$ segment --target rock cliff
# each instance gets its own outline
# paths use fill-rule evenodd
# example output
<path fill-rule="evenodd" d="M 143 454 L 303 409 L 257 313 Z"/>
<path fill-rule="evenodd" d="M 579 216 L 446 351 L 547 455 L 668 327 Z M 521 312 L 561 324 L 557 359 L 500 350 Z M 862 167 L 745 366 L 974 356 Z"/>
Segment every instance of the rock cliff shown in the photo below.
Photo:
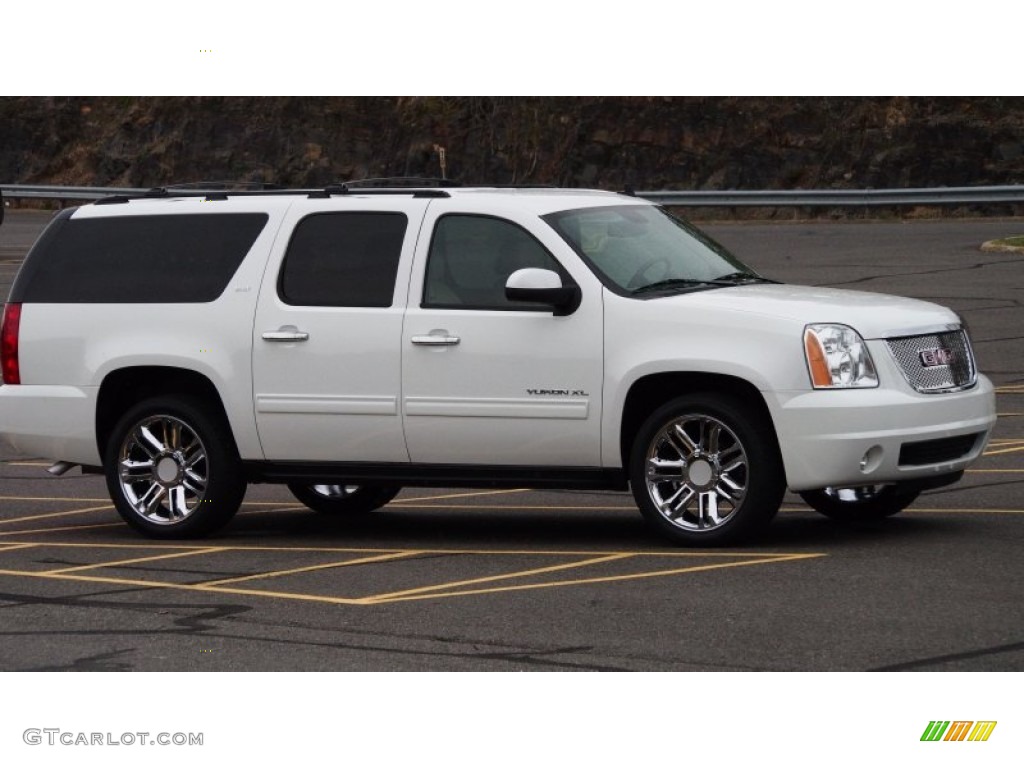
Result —
<path fill-rule="evenodd" d="M 632 97 L 576 98 L 504 97 L 258 98 L 0 97 L 0 178 L 1 182 L 145 186 L 214 179 L 254 180 L 304 187 L 353 178 L 412 175 L 437 176 L 444 175 L 470 183 L 549 184 L 610 188 L 753 189 L 921 187 L 1024 183 L 1024 98 L 780 98 Z"/>

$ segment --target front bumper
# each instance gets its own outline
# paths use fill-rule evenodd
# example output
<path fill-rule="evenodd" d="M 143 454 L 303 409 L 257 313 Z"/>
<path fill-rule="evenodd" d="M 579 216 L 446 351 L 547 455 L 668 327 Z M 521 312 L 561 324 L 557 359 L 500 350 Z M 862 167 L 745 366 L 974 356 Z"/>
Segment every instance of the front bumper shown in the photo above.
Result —
<path fill-rule="evenodd" d="M 995 399 L 992 383 L 980 374 L 976 385 L 967 391 L 926 396 L 909 390 L 885 388 L 850 390 L 764 393 L 777 430 L 789 488 L 794 491 L 914 481 L 963 471 L 982 454 L 996 420 Z"/>

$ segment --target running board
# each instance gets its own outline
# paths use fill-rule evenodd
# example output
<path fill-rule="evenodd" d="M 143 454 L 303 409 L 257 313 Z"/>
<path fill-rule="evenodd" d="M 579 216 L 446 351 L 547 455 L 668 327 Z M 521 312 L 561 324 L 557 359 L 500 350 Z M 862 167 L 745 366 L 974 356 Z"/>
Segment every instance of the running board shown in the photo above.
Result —
<path fill-rule="evenodd" d="M 577 467 L 561 467 L 368 463 L 361 462 L 350 463 L 247 461 L 244 465 L 249 482 L 331 484 L 387 483 L 408 486 L 429 487 L 534 488 L 578 490 L 628 490 L 625 473 L 620 469 Z"/>

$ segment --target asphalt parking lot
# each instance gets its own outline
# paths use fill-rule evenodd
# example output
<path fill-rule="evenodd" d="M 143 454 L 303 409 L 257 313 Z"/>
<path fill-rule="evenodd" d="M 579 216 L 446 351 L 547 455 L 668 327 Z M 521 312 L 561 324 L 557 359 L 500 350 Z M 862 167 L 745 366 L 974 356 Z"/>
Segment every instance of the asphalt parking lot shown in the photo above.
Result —
<path fill-rule="evenodd" d="M 707 229 L 765 275 L 787 281 L 858 288 L 934 299 L 961 312 L 970 324 L 980 367 L 997 383 L 999 424 L 983 459 L 955 486 L 927 493 L 909 510 L 883 523 L 838 526 L 789 496 L 766 538 L 744 549 L 692 550 L 667 547 L 646 531 L 628 494 L 408 488 L 383 511 L 360 519 L 338 519 L 305 510 L 282 487 L 252 486 L 242 511 L 220 535 L 200 541 L 167 543 L 140 539 L 115 516 L 101 478 L 73 473 L 51 479 L 39 458 L 0 456 L 0 670 L 1024 670 L 1021 536 L 1024 512 L 1024 375 L 1021 254 L 980 254 L 980 241 L 1024 232 L 1021 220 L 708 225 Z M 0 294 L 24 251 L 24 239 L 46 219 L 38 214 L 15 213 L 0 231 Z"/>

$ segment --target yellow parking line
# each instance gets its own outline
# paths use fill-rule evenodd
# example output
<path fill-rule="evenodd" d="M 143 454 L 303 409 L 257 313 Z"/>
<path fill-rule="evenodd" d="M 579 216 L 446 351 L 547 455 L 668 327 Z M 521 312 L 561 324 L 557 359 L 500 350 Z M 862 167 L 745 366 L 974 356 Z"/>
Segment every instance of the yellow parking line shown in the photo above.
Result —
<path fill-rule="evenodd" d="M 249 595 L 331 603 L 336 604 L 359 604 L 364 601 L 358 599 L 342 598 L 294 593 L 286 593 L 261 590 L 248 590 L 225 587 L 207 587 L 199 585 L 178 584 L 171 582 L 164 582 L 71 574 L 57 574 L 26 571 L 0 570 L 1 575 L 100 583 L 122 586 L 130 586 L 188 591 L 208 592 L 241 595 Z"/>
<path fill-rule="evenodd" d="M 570 556 L 589 557 L 611 555 L 635 557 L 685 558 L 769 557 L 778 558 L 798 557 L 807 553 L 775 552 L 743 552 L 716 550 L 680 550 L 676 549 L 623 551 L 593 550 L 549 550 L 539 549 L 521 550 L 499 549 L 418 549 L 417 553 L 427 555 L 538 556 Z M 112 549 L 158 549 L 195 550 L 209 548 L 202 545 L 152 543 L 150 540 L 140 539 L 138 543 L 73 542 L 38 541 L 32 543 L 38 546 L 50 547 Z M 224 545 L 224 551 L 339 553 L 365 554 L 370 553 L 386 554 L 401 551 L 392 548 L 316 547 L 271 546 Z"/>
<path fill-rule="evenodd" d="M 900 514 L 913 513 L 952 513 L 975 514 L 1024 514 L 1024 509 L 983 508 L 928 508 L 910 507 Z"/>
<path fill-rule="evenodd" d="M 633 505 L 516 505 L 501 505 L 463 504 L 458 505 L 426 504 L 416 503 L 418 504 L 400 505 L 412 509 L 478 510 L 592 510 L 596 511 L 603 510 L 628 510 L 637 511 L 637 507 Z"/>
<path fill-rule="evenodd" d="M 976 514 L 990 513 L 999 514 L 1024 514 L 1024 509 L 986 508 L 936 508 L 920 507 L 910 506 L 900 514 L 923 513 L 953 513 Z M 810 507 L 785 506 L 779 509 L 783 512 L 805 512 L 809 511 Z"/>
<path fill-rule="evenodd" d="M 51 466 L 53 462 L 39 462 L 17 461 L 8 461 L 4 462 L 1 462 L 9 466 L 22 466 L 45 467 Z"/>
<path fill-rule="evenodd" d="M 968 473 L 1019 473 L 1024 472 L 1024 469 L 969 469 L 965 471 Z"/>
<path fill-rule="evenodd" d="M 143 557 L 78 566 L 41 572 L 47 575 L 63 574 L 98 568 L 115 567 L 132 564 L 144 563 L 161 560 L 213 553 L 226 550 L 224 547 L 209 547 L 207 548 L 181 552 Z"/>
<path fill-rule="evenodd" d="M 4 525 L 14 523 L 56 517 L 74 515 L 114 508 L 112 504 L 107 504 L 102 506 L 97 506 L 74 510 L 25 516 L 8 519 L 0 519 L 0 525 Z"/>
<path fill-rule="evenodd" d="M 7 501 L 36 501 L 59 502 L 109 502 L 109 498 L 67 497 L 37 496 L 16 496 L 0 495 L 0 500 Z M 441 495 L 416 498 L 395 500 L 390 504 L 401 504 L 423 500 L 436 500 L 452 498 L 527 492 L 532 489 L 510 489 L 506 490 Z M 267 501 L 244 501 L 241 508 L 259 506 L 274 507 L 282 509 L 298 509 L 305 508 L 303 504 L 293 501 L 285 500 L 279 502 Z"/>
<path fill-rule="evenodd" d="M 74 530 L 82 530 L 109 527 L 124 527 L 124 522 L 114 522 L 112 523 L 94 524 L 74 526 L 67 526 L 25 530 L 21 530 L 0 532 L 0 536 L 9 536 L 35 534 Z"/>
<path fill-rule="evenodd" d="M 109 497 L 105 498 L 90 498 L 68 497 L 58 497 L 46 496 L 42 497 L 34 496 L 12 496 L 2 495 L 0 500 L 19 501 L 31 501 L 80 502 L 110 502 Z"/>
<path fill-rule="evenodd" d="M 620 553 L 574 562 L 479 578 L 439 584 L 376 595 L 365 599 L 376 601 L 385 601 L 400 597 L 428 592 L 436 592 L 450 588 L 517 578 L 523 578 L 539 574 L 587 566 L 632 557 L 631 555 Z"/>
<path fill-rule="evenodd" d="M 388 561 L 420 554 L 423 552 L 416 550 L 391 553 L 372 557 L 358 558 L 354 560 L 326 563 L 284 570 L 260 573 L 205 582 L 200 585 L 206 587 L 257 579 L 277 577 L 318 570 Z"/>
<path fill-rule="evenodd" d="M 347 598 L 300 593 L 280 592 L 265 590 L 255 590 L 239 589 L 228 587 L 207 587 L 198 586 L 190 588 L 200 591 L 246 596 L 271 597 L 275 598 L 345 605 L 355 605 L 364 604 L 364 600 L 356 598 Z"/>
<path fill-rule="evenodd" d="M 1020 452 L 1024 451 L 1024 445 L 1006 448 L 1001 448 L 994 450 L 985 451 L 983 455 L 986 456 L 993 456 Z"/>
<path fill-rule="evenodd" d="M 425 497 L 393 500 L 389 505 L 398 505 L 410 502 L 428 501 L 459 498 L 507 494 L 520 493 L 527 492 L 532 489 L 524 488 L 510 489 L 484 491 L 439 495 L 429 496 Z"/>
<path fill-rule="evenodd" d="M 1024 394 L 1024 384 L 1015 384 L 1011 385 L 1006 385 L 995 387 L 994 389 L 996 393 L 1007 394 Z"/>
<path fill-rule="evenodd" d="M 41 545 L 34 543 L 18 543 L 20 544 L 0 545 L 0 552 L 4 552 L 14 550 L 37 547 Z"/>
<path fill-rule="evenodd" d="M 82 548 L 105 549 L 129 549 L 138 550 L 142 549 L 185 550 L 189 551 L 206 548 L 198 545 L 170 544 L 155 544 L 141 538 L 138 544 L 129 544 L 94 542 L 76 542 L 44 541 L 30 542 L 34 546 L 57 548 Z"/>
<path fill-rule="evenodd" d="M 274 505 L 270 508 L 250 510 L 245 511 L 243 505 L 243 510 L 248 517 L 271 514 L 281 512 L 292 512 L 300 510 L 305 510 L 309 511 L 305 505 L 297 504 L 292 505 L 287 503 Z"/>
<path fill-rule="evenodd" d="M 109 497 L 102 498 L 65 497 L 43 496 L 20 496 L 0 495 L 0 501 L 38 501 L 61 502 L 105 502 L 110 503 Z M 293 505 L 300 508 L 302 505 L 288 500 L 279 502 L 247 501 L 243 502 L 243 507 L 250 506 L 284 506 Z"/>
<path fill-rule="evenodd" d="M 381 595 L 358 598 L 349 598 L 301 593 L 243 589 L 207 584 L 186 584 L 138 579 L 117 578 L 61 572 L 38 572 L 1 569 L 0 575 L 33 578 L 64 580 L 137 587 L 276 598 L 344 605 L 374 605 L 379 603 L 418 600 L 564 586 L 612 582 L 671 575 L 730 567 L 764 564 L 823 557 L 824 553 L 805 553 L 795 555 L 773 556 L 763 556 L 753 560 L 621 575 L 535 584 L 424 594 L 394 593 L 392 597 Z M 581 563 L 563 565 L 562 567 L 580 567 Z M 515 575 L 507 574 L 506 579 Z"/>
<path fill-rule="evenodd" d="M 247 501 L 242 503 L 242 508 L 250 506 L 265 506 L 283 508 L 302 508 L 305 506 L 295 501 L 267 502 L 251 502 Z"/>
<path fill-rule="evenodd" d="M 368 604 L 431 599 L 547 588 L 565 586 L 572 586 L 659 577 L 724 568 L 769 564 L 788 561 L 824 557 L 825 553 L 812 553 L 778 558 L 771 557 L 728 563 L 696 566 L 685 568 L 621 575 L 523 585 L 518 585 L 459 591 L 400 596 L 396 597 L 378 596 L 364 598 Z"/>

